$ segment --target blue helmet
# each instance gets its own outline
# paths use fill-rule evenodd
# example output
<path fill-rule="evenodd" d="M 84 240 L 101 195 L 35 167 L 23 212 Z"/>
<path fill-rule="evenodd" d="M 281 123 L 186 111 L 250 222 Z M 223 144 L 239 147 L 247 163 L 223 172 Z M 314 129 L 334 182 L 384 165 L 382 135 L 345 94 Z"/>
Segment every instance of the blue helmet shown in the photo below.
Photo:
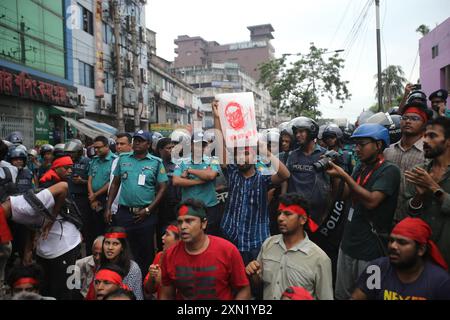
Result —
<path fill-rule="evenodd" d="M 361 138 L 370 138 L 376 141 L 383 141 L 385 149 L 386 148 L 388 148 L 390 144 L 389 132 L 388 131 L 385 127 L 379 124 L 373 123 L 365 123 L 361 125 L 353 132 L 353 134 L 350 139 Z"/>

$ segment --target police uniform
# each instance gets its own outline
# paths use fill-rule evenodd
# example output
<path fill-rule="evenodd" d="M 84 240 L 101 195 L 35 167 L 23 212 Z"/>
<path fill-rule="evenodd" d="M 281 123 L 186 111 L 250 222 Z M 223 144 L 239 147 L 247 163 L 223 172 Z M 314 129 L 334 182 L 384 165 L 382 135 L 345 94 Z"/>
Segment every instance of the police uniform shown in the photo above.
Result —
<path fill-rule="evenodd" d="M 133 212 L 141 210 L 151 204 L 154 200 L 156 196 L 156 189 L 158 184 L 167 182 L 168 178 L 163 164 L 160 158 L 153 156 L 148 153 L 144 158 L 140 159 L 136 158 L 133 152 L 128 154 L 121 154 L 114 172 L 114 176 L 120 178 L 121 184 L 121 190 L 119 198 L 119 206 L 118 211 L 115 217 L 117 225 L 125 228 L 127 232 L 131 250 L 136 261 L 143 271 L 147 270 L 153 258 L 154 252 L 154 237 L 155 227 L 157 223 L 157 214 L 153 211 L 143 222 L 135 223 Z"/>
<path fill-rule="evenodd" d="M 448 97 L 448 92 L 446 90 L 442 89 L 436 91 L 431 94 L 430 93 L 429 99 L 430 101 L 435 98 L 439 98 L 443 100 L 444 101 L 446 101 Z"/>
<path fill-rule="evenodd" d="M 88 175 L 92 179 L 91 183 L 93 192 L 96 192 L 109 183 L 110 179 L 112 164 L 114 160 L 118 157 L 110 151 L 104 158 L 98 157 L 100 156 L 95 156 L 90 163 Z M 104 234 L 106 226 L 104 221 L 103 212 L 103 208 L 105 208 L 106 204 L 107 193 L 104 193 L 95 199 L 101 203 L 97 212 L 92 212 L 93 219 L 94 237 Z"/>
<path fill-rule="evenodd" d="M 33 189 L 33 175 L 31 171 L 26 167 L 21 169 L 20 170 L 19 168 L 16 182 L 17 190 L 20 193 L 24 193 L 28 191 L 29 190 Z"/>

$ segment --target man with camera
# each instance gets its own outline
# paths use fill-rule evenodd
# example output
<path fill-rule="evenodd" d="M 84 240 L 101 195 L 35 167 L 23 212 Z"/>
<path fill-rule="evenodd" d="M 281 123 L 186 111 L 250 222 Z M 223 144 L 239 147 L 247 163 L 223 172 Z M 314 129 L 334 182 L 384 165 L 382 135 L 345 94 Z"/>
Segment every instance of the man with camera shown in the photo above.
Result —
<path fill-rule="evenodd" d="M 326 174 L 333 178 L 333 186 L 337 186 L 341 179 L 345 182 L 344 199 L 349 197 L 352 201 L 352 206 L 348 214 L 348 221 L 343 236 L 338 256 L 335 298 L 340 300 L 349 299 L 359 276 L 363 271 L 368 262 L 384 255 L 387 243 L 381 234 L 388 234 L 392 225 L 394 212 L 396 208 L 400 179 L 400 171 L 397 166 L 384 159 L 382 151 L 390 145 L 388 129 L 378 124 L 367 123 L 357 127 L 351 138 L 355 142 L 357 155 L 361 163 L 354 171 L 352 176 L 346 173 L 342 168 L 331 162 Z"/>

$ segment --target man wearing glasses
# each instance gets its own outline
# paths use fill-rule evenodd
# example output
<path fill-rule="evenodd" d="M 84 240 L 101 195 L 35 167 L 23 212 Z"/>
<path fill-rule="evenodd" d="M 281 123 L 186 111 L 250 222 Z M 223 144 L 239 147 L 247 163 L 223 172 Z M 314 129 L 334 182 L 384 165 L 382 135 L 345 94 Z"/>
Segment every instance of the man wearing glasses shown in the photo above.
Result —
<path fill-rule="evenodd" d="M 391 161 L 399 167 L 402 173 L 400 185 L 399 196 L 402 197 L 405 189 L 405 179 L 403 174 L 406 170 L 410 170 L 417 165 L 423 164 L 425 160 L 423 148 L 423 135 L 425 131 L 426 124 L 433 114 L 427 107 L 426 105 L 420 102 L 411 102 L 405 106 L 402 116 L 400 124 L 402 135 L 401 140 L 394 144 L 384 151 L 385 159 Z M 408 216 L 408 215 L 403 206 L 403 201 L 399 198 L 397 204 L 397 208 L 395 213 L 394 220 L 397 222 Z"/>
<path fill-rule="evenodd" d="M 351 137 L 356 146 L 356 153 L 361 162 L 351 176 L 333 162 L 327 172 L 333 179 L 333 187 L 337 188 L 341 178 L 345 183 L 344 199 L 348 198 L 352 202 L 338 255 L 335 298 L 339 300 L 349 299 L 359 276 L 365 269 L 369 261 L 382 257 L 385 253 L 387 242 L 381 235 L 389 233 L 392 226 L 393 218 L 397 203 L 400 181 L 400 168 L 385 159 L 382 152 L 390 145 L 388 129 L 378 124 L 366 123 L 357 128 Z"/>
<path fill-rule="evenodd" d="M 112 153 L 109 147 L 109 142 L 107 138 L 103 136 L 99 136 L 94 139 L 93 145 L 96 155 L 92 161 L 89 169 L 88 188 L 88 197 L 92 211 L 94 227 L 92 237 L 88 243 L 92 243 L 92 240 L 96 237 L 105 233 L 105 225 L 103 213 L 106 206 L 106 198 L 109 186 L 112 164 L 114 160 L 117 156 Z"/>

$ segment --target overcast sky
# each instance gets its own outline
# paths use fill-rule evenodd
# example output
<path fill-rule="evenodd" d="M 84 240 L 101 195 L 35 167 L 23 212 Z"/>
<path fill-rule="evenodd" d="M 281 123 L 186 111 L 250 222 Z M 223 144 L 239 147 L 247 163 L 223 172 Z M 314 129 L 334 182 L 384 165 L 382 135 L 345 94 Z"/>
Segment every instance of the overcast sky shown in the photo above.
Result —
<path fill-rule="evenodd" d="M 270 23 L 275 28 L 273 44 L 278 58 L 283 53 L 307 52 L 311 41 L 317 46 L 331 50 L 346 49 L 341 55 L 346 59 L 345 68 L 342 74 L 342 79 L 350 81 L 349 89 L 353 97 L 343 105 L 343 109 L 339 109 L 340 103 L 324 101 L 320 109 L 326 118 L 346 117 L 354 121 L 363 108 L 367 108 L 376 103 L 374 93 L 375 81 L 374 76 L 377 71 L 375 9 L 374 0 L 364 19 L 360 18 L 369 0 L 234 0 L 221 1 L 201 0 L 191 1 L 179 0 L 148 0 L 146 7 L 146 25 L 157 33 L 157 54 L 173 62 L 175 45 L 174 40 L 179 35 L 200 36 L 208 41 L 216 41 L 223 44 L 250 40 L 247 26 Z M 381 0 L 380 10 L 382 30 L 382 63 L 383 69 L 388 65 L 401 65 L 408 80 L 415 84 L 419 76 L 420 57 L 414 65 L 417 54 L 420 35 L 414 31 L 423 23 L 432 29 L 450 16 L 450 0 Z"/>

